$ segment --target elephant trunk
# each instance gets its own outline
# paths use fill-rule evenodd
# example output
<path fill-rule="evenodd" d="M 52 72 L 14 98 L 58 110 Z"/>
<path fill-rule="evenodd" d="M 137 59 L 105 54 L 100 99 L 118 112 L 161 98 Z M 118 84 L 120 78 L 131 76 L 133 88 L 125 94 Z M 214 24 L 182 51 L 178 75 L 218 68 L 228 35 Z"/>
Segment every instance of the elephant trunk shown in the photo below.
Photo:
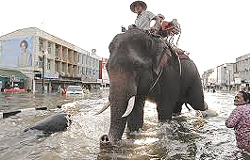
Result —
<path fill-rule="evenodd" d="M 109 146 L 115 143 L 121 139 L 125 128 L 127 118 L 124 115 L 126 111 L 127 107 L 128 104 L 133 105 L 130 99 L 132 97 L 135 95 L 136 88 L 134 75 L 130 72 L 122 71 L 116 71 L 112 70 L 114 71 L 109 71 L 110 85 L 110 93 L 109 97 L 111 110 L 110 127 L 108 135 L 103 135 L 100 140 L 101 147 Z"/>

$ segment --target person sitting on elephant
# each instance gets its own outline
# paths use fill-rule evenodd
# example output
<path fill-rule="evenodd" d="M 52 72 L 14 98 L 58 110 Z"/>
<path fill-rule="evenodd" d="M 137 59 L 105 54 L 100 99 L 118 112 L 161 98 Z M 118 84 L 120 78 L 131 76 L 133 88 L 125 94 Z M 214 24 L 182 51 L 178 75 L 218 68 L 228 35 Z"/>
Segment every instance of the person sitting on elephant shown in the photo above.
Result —
<path fill-rule="evenodd" d="M 148 30 L 155 31 L 160 29 L 160 18 L 152 13 L 152 12 L 146 10 L 147 8 L 147 6 L 145 2 L 141 1 L 134 1 L 130 6 L 130 10 L 135 13 L 137 13 L 137 17 L 135 21 L 135 26 L 139 28 L 144 30 Z M 150 26 L 150 22 L 153 20 L 155 20 L 155 24 L 151 27 Z M 125 32 L 126 30 L 126 28 L 124 27 L 122 27 L 122 31 Z M 134 26 L 132 25 L 128 26 L 130 27 Z"/>
<path fill-rule="evenodd" d="M 165 20 L 165 16 L 161 14 L 156 15 L 160 18 L 160 22 L 161 26 L 160 29 L 162 27 L 163 23 L 167 23 L 168 22 L 163 20 Z"/>
<path fill-rule="evenodd" d="M 168 27 L 168 22 L 167 21 L 163 21 L 165 20 L 165 16 L 161 14 L 156 15 L 160 18 L 160 27 L 158 31 L 157 30 L 157 34 L 161 35 L 163 37 L 167 37 L 167 34 L 163 31 L 166 30 L 167 25 Z"/>

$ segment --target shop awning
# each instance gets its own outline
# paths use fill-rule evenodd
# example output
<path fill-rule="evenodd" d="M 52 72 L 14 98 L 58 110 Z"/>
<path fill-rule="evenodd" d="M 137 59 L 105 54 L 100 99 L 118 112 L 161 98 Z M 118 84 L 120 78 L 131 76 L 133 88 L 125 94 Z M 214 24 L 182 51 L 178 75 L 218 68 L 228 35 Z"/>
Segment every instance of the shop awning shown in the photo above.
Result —
<path fill-rule="evenodd" d="M 27 79 L 28 77 L 20 71 L 16 70 L 2 69 L 0 69 L 0 76 L 3 77 L 14 78 Z"/>

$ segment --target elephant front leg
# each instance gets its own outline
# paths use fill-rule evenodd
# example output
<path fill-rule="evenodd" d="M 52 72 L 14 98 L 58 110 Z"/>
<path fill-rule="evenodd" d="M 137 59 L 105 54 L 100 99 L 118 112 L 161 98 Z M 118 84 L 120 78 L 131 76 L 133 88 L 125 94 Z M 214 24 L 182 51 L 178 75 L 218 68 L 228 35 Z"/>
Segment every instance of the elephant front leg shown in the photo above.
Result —
<path fill-rule="evenodd" d="M 127 124 L 130 131 L 131 132 L 138 131 L 141 127 L 142 129 L 143 124 L 144 108 L 145 101 L 145 97 L 141 96 L 136 96 L 135 104 L 132 111 L 127 120 Z"/>

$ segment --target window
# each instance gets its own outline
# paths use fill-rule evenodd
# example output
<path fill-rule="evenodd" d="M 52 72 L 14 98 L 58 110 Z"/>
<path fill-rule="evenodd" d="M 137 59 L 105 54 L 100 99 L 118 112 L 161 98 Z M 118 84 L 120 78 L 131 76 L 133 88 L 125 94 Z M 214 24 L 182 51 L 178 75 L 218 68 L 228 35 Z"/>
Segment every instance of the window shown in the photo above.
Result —
<path fill-rule="evenodd" d="M 39 51 L 42 51 L 43 49 L 43 41 L 40 37 L 39 39 Z"/>
<path fill-rule="evenodd" d="M 78 63 L 82 62 L 81 61 L 82 54 L 81 56 L 79 53 L 78 58 Z"/>
<path fill-rule="evenodd" d="M 82 64 L 85 65 L 86 57 L 84 54 L 82 57 Z"/>
<path fill-rule="evenodd" d="M 49 40 L 47 46 L 48 54 L 51 54 L 51 42 Z"/>
<path fill-rule="evenodd" d="M 55 71 L 59 72 L 59 64 L 60 63 L 56 62 L 55 67 Z"/>
<path fill-rule="evenodd" d="M 63 53 L 63 58 L 66 58 L 67 54 L 67 48 L 63 47 L 62 51 Z"/>
<path fill-rule="evenodd" d="M 89 62 L 89 57 L 87 55 L 86 57 L 86 63 L 87 67 L 89 63 L 88 60 Z"/>
<path fill-rule="evenodd" d="M 55 56 L 58 57 L 59 49 L 59 47 L 56 43 L 55 48 Z"/>
<path fill-rule="evenodd" d="M 65 67 L 66 67 L 65 63 L 62 63 L 62 72 L 65 72 Z"/>
<path fill-rule="evenodd" d="M 84 66 L 82 69 L 82 74 L 85 75 L 86 75 L 86 71 L 84 70 L 86 70 Z"/>
<path fill-rule="evenodd" d="M 47 64 L 47 69 L 50 70 L 51 68 L 51 61 L 52 60 L 48 59 Z"/>
<path fill-rule="evenodd" d="M 81 74 L 82 72 L 82 67 L 78 66 L 78 74 Z"/>
<path fill-rule="evenodd" d="M 44 67 L 42 66 L 43 64 L 43 58 L 41 57 L 39 57 L 38 67 L 40 68 Z"/>

